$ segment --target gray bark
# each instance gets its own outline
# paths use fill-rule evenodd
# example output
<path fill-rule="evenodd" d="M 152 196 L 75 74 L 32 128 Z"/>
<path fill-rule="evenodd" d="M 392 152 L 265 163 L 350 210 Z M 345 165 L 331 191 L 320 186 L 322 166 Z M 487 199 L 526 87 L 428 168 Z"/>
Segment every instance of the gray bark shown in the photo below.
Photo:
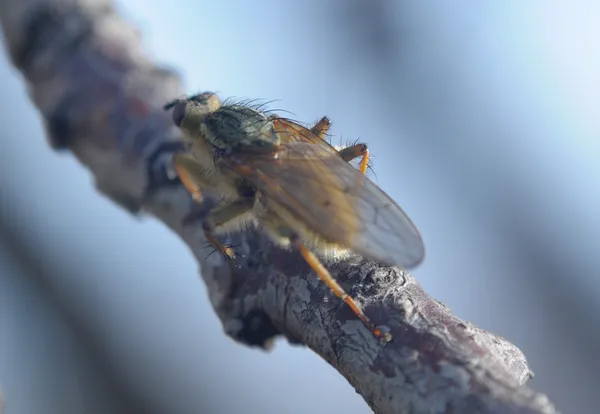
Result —
<path fill-rule="evenodd" d="M 362 305 L 374 322 L 391 327 L 394 341 L 381 346 L 344 305 L 340 303 L 316 277 L 299 256 L 275 248 L 261 236 L 251 232 L 235 236 L 233 243 L 241 255 L 238 269 L 232 269 L 216 254 L 208 257 L 199 221 L 185 220 L 199 210 L 181 184 L 170 175 L 170 155 L 178 148 L 179 136 L 161 105 L 184 92 L 174 72 L 156 66 L 145 54 L 136 31 L 119 17 L 107 0 L 10 0 L 0 4 L 0 17 L 7 47 L 13 63 L 26 79 L 32 99 L 44 120 L 50 144 L 57 149 L 69 150 L 91 171 L 99 191 L 134 214 L 150 213 L 163 222 L 185 241 L 197 259 L 213 306 L 227 334 L 239 342 L 268 349 L 276 336 L 283 335 L 292 343 L 306 345 L 339 371 L 377 413 L 557 413 L 547 398 L 524 385 L 531 374 L 524 356 L 518 348 L 504 339 L 453 316 L 449 309 L 428 295 L 410 273 L 353 257 L 345 261 L 325 263 L 340 282 Z"/>

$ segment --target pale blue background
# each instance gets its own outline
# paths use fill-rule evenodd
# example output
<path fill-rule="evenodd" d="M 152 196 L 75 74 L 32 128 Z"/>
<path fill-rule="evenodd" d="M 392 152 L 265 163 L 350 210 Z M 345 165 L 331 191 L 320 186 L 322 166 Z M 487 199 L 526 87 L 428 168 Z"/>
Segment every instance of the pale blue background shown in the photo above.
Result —
<path fill-rule="evenodd" d="M 600 404 L 600 302 L 600 47 L 600 3 L 590 1 L 398 2 L 349 0 L 168 2 L 132 0 L 119 7 L 139 28 L 154 59 L 182 71 L 188 91 L 216 90 L 224 97 L 279 99 L 273 106 L 294 112 L 297 119 L 309 122 L 325 114 L 333 118 L 336 139 L 368 141 L 372 152 L 377 183 L 405 208 L 422 232 L 428 249 L 425 263 L 414 272 L 429 293 L 452 308 L 457 315 L 506 337 L 525 352 L 536 375 L 530 386 L 547 393 L 564 413 L 593 413 Z M 345 380 L 309 350 L 279 342 L 271 354 L 237 345 L 225 336 L 209 303 L 194 260 L 184 244 L 154 219 L 136 220 L 94 191 L 89 173 L 69 155 L 53 153 L 46 144 L 40 120 L 27 99 L 23 83 L 4 58 L 1 63 L 3 147 L 0 166 L 1 215 L 3 226 L 24 239 L 36 263 L 48 272 L 33 279 L 4 242 L 0 247 L 0 384 L 7 397 L 7 413 L 117 412 L 131 395 L 152 412 L 293 413 L 322 412 L 369 413 L 368 407 Z M 64 305 L 64 313 L 56 313 L 54 302 Z M 89 342 L 79 340 L 81 330 Z"/>

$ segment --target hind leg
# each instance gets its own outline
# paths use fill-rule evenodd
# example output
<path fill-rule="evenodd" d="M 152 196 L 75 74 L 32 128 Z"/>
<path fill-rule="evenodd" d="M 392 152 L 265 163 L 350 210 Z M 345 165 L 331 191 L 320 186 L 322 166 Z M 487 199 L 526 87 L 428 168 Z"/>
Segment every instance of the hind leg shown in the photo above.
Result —
<path fill-rule="evenodd" d="M 367 145 L 363 143 L 359 143 L 342 149 L 339 152 L 340 156 L 346 161 L 348 162 L 358 157 L 362 157 L 359 165 L 359 169 L 362 174 L 366 174 L 370 157 L 369 151 Z"/>
<path fill-rule="evenodd" d="M 370 156 L 367 145 L 363 143 L 359 143 L 339 150 L 338 152 L 343 159 L 348 162 L 359 157 L 362 157 L 359 165 L 359 169 L 362 174 L 366 174 L 367 169 Z M 316 135 L 322 139 L 324 139 L 331 125 L 331 122 L 329 118 L 325 116 L 318 121 L 310 130 Z"/>
<path fill-rule="evenodd" d="M 388 342 L 393 338 L 388 327 L 375 325 L 370 319 L 362 310 L 358 304 L 342 287 L 325 267 L 316 255 L 310 250 L 293 229 L 290 228 L 285 222 L 272 212 L 266 211 L 258 217 L 261 224 L 260 230 L 270 237 L 275 244 L 285 248 L 289 248 L 300 253 L 306 262 L 317 275 L 332 291 L 335 295 L 349 306 L 352 311 L 358 318 L 377 339 L 384 343 Z"/>
<path fill-rule="evenodd" d="M 387 327 L 379 326 L 375 325 L 362 310 L 356 302 L 342 287 L 333 277 L 313 252 L 309 250 L 301 240 L 297 237 L 291 239 L 291 246 L 300 253 L 311 268 L 319 277 L 332 291 L 335 295 L 349 306 L 352 311 L 374 336 L 384 343 L 389 342 L 392 338 Z"/>

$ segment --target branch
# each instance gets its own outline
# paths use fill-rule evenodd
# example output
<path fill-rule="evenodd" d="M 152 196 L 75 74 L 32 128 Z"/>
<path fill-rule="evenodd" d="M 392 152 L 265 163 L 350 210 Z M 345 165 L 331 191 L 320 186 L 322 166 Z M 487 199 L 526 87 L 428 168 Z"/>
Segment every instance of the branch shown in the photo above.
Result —
<path fill-rule="evenodd" d="M 356 298 L 374 321 L 391 327 L 394 340 L 385 346 L 380 345 L 344 305 L 335 299 L 298 255 L 277 249 L 253 231 L 236 237 L 237 250 L 244 255 L 237 270 L 225 265 L 217 254 L 206 258 L 205 243 L 199 223 L 185 218 L 197 213 L 189 195 L 178 181 L 170 178 L 170 154 L 180 146 L 178 132 L 161 105 L 183 93 L 178 77 L 171 71 L 158 67 L 145 55 L 137 32 L 120 18 L 107 0 L 13 0 L 1 2 L 0 16 L 7 46 L 13 62 L 28 82 L 32 99 L 43 117 L 50 143 L 55 149 L 69 149 L 93 173 L 98 190 L 134 214 L 150 212 L 177 233 L 188 245 L 200 264 L 202 277 L 207 285 L 212 304 L 229 336 L 248 345 L 268 348 L 276 336 L 283 335 L 291 342 L 306 345 L 339 371 L 377 413 L 557 413 L 548 399 L 523 385 L 531 373 L 520 349 L 501 338 L 454 317 L 448 308 L 429 296 L 409 273 L 355 257 L 341 262 L 325 262 L 341 283 Z"/>

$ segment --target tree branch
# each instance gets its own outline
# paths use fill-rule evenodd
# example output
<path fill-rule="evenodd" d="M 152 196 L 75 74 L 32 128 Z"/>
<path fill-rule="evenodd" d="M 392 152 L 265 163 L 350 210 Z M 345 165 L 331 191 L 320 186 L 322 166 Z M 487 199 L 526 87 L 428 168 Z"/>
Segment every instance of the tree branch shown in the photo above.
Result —
<path fill-rule="evenodd" d="M 385 346 L 380 345 L 344 305 L 337 301 L 297 255 L 276 249 L 262 237 L 252 232 L 236 236 L 237 251 L 243 254 L 239 269 L 231 269 L 217 254 L 207 258 L 201 248 L 206 244 L 198 221 L 183 220 L 197 209 L 180 183 L 169 176 L 171 153 L 179 147 L 178 132 L 161 106 L 183 92 L 175 73 L 158 67 L 146 56 L 136 31 L 121 19 L 107 0 L 10 0 L 0 4 L 0 16 L 6 41 L 13 63 L 28 81 L 32 99 L 43 117 L 51 145 L 57 149 L 70 149 L 92 173 L 99 190 L 133 213 L 149 212 L 165 223 L 187 243 L 197 259 L 213 305 L 228 335 L 242 343 L 268 348 L 275 336 L 282 334 L 291 342 L 306 345 L 337 369 L 378 413 L 556 413 L 546 396 L 535 393 L 524 385 L 530 374 L 525 358 L 519 349 L 505 340 L 454 317 L 448 308 L 429 296 L 409 273 L 355 257 L 341 262 L 325 262 L 343 286 L 361 302 L 367 314 L 376 322 L 391 327 L 394 340 Z"/>

